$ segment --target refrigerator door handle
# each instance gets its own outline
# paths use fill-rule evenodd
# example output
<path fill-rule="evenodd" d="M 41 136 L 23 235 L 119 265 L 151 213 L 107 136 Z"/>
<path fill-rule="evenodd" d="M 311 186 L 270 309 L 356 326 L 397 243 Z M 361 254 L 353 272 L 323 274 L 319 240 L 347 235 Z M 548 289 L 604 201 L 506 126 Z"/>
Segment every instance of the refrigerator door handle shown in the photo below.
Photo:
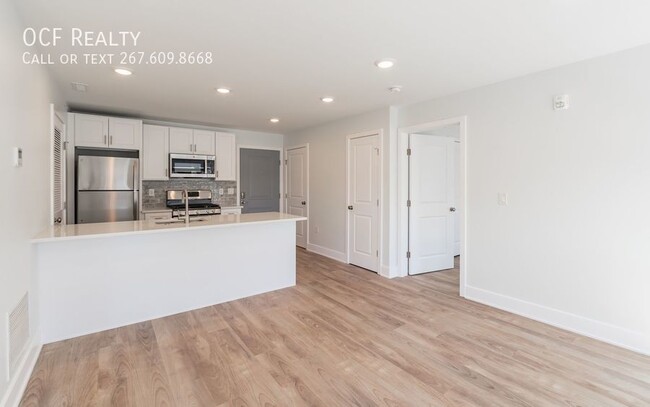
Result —
<path fill-rule="evenodd" d="M 134 159 L 133 164 L 133 219 L 138 221 L 138 210 L 139 212 L 138 203 L 139 186 L 138 183 L 138 161 Z"/>

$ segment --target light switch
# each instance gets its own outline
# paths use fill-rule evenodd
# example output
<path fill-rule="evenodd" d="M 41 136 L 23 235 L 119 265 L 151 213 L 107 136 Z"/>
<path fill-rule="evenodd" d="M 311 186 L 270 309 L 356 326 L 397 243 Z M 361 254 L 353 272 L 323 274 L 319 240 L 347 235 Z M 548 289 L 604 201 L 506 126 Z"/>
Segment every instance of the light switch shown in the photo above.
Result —
<path fill-rule="evenodd" d="M 233 195 L 235 192 L 234 193 L 234 188 L 228 188 L 228 193 L 229 195 Z"/>
<path fill-rule="evenodd" d="M 224 190 L 223 188 L 219 188 L 218 191 L 219 196 L 223 196 L 224 194 Z"/>
<path fill-rule="evenodd" d="M 508 194 L 503 192 L 499 192 L 497 201 L 498 205 L 503 206 L 508 206 Z"/>
<path fill-rule="evenodd" d="M 155 189 L 151 188 L 149 189 L 148 190 L 148 196 L 151 197 L 155 197 Z"/>

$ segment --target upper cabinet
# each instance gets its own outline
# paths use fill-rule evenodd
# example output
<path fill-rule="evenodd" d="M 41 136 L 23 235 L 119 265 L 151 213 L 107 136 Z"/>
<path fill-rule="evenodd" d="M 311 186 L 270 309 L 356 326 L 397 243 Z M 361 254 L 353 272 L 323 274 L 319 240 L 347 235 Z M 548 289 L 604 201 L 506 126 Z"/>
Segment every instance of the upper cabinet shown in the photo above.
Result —
<path fill-rule="evenodd" d="M 150 125 L 143 125 L 143 132 L 142 170 L 142 180 L 168 180 L 169 152 L 169 128 L 164 126 Z"/>
<path fill-rule="evenodd" d="M 200 154 L 207 155 L 215 155 L 216 145 L 215 132 L 213 131 L 171 127 L 169 132 L 170 146 L 170 153 Z"/>
<path fill-rule="evenodd" d="M 83 147 L 111 148 L 129 150 L 140 150 L 142 138 L 142 120 L 109 117 L 103 116 L 83 114 L 75 114 L 75 146 Z"/>
<path fill-rule="evenodd" d="M 216 176 L 216 180 L 236 180 L 236 143 L 235 134 L 218 132 L 216 134 L 216 167 L 217 171 Z"/>
<path fill-rule="evenodd" d="M 169 130 L 169 153 L 184 153 L 191 154 L 194 152 L 193 129 L 184 128 L 170 127 Z"/>

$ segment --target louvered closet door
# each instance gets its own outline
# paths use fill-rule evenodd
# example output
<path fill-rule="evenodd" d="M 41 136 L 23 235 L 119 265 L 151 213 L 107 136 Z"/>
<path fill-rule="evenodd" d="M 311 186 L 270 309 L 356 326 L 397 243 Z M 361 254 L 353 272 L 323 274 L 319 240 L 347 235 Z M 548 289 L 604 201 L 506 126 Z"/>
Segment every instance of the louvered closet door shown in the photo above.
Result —
<path fill-rule="evenodd" d="M 54 224 L 66 224 L 65 195 L 65 151 L 64 147 L 65 137 L 65 129 L 63 121 L 52 109 L 51 113 L 52 127 L 52 167 L 51 208 L 52 220 Z"/>

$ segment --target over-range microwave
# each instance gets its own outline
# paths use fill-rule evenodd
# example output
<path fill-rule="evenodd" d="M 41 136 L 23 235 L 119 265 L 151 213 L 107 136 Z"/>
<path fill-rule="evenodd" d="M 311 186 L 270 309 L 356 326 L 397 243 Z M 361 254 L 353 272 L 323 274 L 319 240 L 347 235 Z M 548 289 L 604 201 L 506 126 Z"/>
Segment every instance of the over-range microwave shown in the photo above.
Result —
<path fill-rule="evenodd" d="M 215 156 L 207 155 L 177 154 L 169 154 L 170 166 L 170 178 L 216 178 L 215 167 Z"/>

